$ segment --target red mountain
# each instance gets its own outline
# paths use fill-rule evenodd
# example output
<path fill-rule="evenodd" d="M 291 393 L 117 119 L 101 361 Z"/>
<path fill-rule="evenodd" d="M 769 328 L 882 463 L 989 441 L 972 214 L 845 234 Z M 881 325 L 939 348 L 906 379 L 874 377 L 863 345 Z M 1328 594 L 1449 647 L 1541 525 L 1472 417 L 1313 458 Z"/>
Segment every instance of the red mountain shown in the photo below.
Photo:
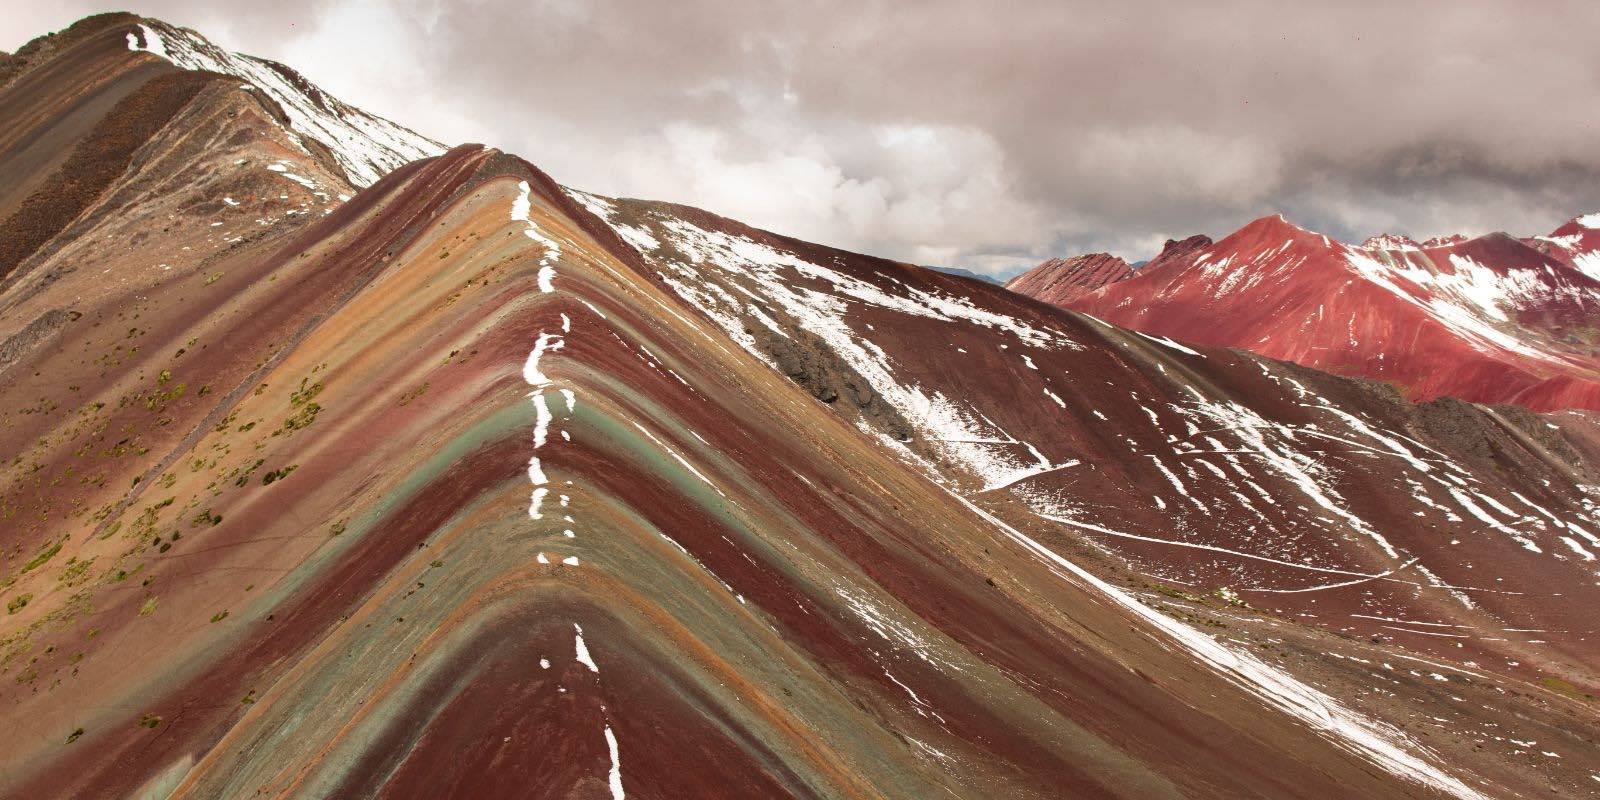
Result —
<path fill-rule="evenodd" d="M 1105 253 L 1095 253 L 1064 259 L 1050 259 L 1005 283 L 1006 288 L 1053 304 L 1064 305 L 1101 287 L 1131 278 L 1138 274 L 1135 269 L 1121 258 Z M 1168 240 L 1160 254 L 1139 269 L 1148 269 L 1191 259 L 1213 242 L 1205 235 L 1195 235 L 1182 240 Z"/>
<path fill-rule="evenodd" d="M 1135 274 L 1133 268 L 1121 258 L 1105 253 L 1093 253 L 1065 259 L 1051 259 L 1005 283 L 1006 288 L 1055 304 L 1064 304 L 1105 285 L 1127 279 Z"/>
<path fill-rule="evenodd" d="M 1553 257 L 1600 281 L 1600 212 L 1576 217 L 1545 237 L 1537 237 L 1536 243 L 1549 245 L 1546 251 Z"/>
<path fill-rule="evenodd" d="M 1538 411 L 1571 408 L 1600 409 L 1600 235 L 1593 216 L 1577 218 L 1548 237 L 1523 241 L 1503 234 L 1431 240 L 1420 245 L 1402 237 L 1377 237 L 1356 248 L 1270 216 L 1255 221 L 1219 241 L 1181 258 L 1148 265 L 1131 277 L 1062 302 L 1112 323 L 1189 342 L 1239 348 L 1344 374 L 1388 381 L 1413 401 L 1452 396 L 1476 402 L 1519 404 Z M 1012 285 L 1031 286 L 1027 273 Z"/>
<path fill-rule="evenodd" d="M 1158 269 L 1177 263 L 1189 263 L 1213 243 L 1211 237 L 1196 234 L 1180 240 L 1167 240 L 1160 254 L 1145 264 L 1141 269 Z"/>

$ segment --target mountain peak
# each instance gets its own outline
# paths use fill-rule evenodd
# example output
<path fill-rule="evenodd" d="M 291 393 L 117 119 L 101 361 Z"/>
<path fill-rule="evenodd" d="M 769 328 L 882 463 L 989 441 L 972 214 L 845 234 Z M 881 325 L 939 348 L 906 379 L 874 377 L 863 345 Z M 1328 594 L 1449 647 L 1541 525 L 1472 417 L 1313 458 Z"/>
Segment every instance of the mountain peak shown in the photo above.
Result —
<path fill-rule="evenodd" d="M 1591 231 L 1600 231 L 1600 212 L 1577 215 L 1552 232 L 1551 237 L 1568 236 L 1575 234 L 1589 236 Z"/>
<path fill-rule="evenodd" d="M 1326 235 L 1307 229 L 1287 220 L 1282 214 L 1271 214 L 1251 221 L 1232 233 L 1217 241 L 1214 250 L 1219 251 L 1218 257 L 1232 252 L 1248 260 L 1255 255 L 1270 252 L 1281 252 L 1291 248 L 1308 252 L 1312 250 L 1330 250 L 1341 243 Z"/>
<path fill-rule="evenodd" d="M 1019 275 L 1006 284 L 1006 288 L 1052 303 L 1064 302 L 1095 290 L 1105 285 L 1127 279 L 1135 275 L 1133 268 L 1124 260 L 1108 253 L 1098 252 L 1071 257 L 1050 259 Z"/>
<path fill-rule="evenodd" d="M 1214 241 L 1208 236 L 1201 234 L 1195 234 L 1182 239 L 1169 239 L 1164 243 L 1162 251 L 1140 268 L 1141 272 L 1153 271 L 1175 265 L 1188 265 L 1205 250 L 1213 245 Z"/>
<path fill-rule="evenodd" d="M 1271 234 L 1275 235 L 1280 234 L 1293 237 L 1306 236 L 1322 236 L 1290 221 L 1281 213 L 1275 213 L 1260 217 L 1248 223 L 1239 229 L 1235 234 L 1252 234 L 1256 235 Z"/>
<path fill-rule="evenodd" d="M 1449 234 L 1431 237 L 1421 242 L 1420 246 L 1425 249 L 1444 247 L 1459 244 L 1468 241 L 1469 237 L 1463 234 Z"/>
<path fill-rule="evenodd" d="M 1395 251 L 1408 251 L 1421 249 L 1421 245 L 1410 237 L 1400 234 L 1384 233 L 1370 237 L 1361 243 L 1360 249 Z"/>
<path fill-rule="evenodd" d="M 331 154 L 352 184 L 361 188 L 372 184 L 381 176 L 407 162 L 444 153 L 443 145 L 386 119 L 374 116 L 332 97 L 287 66 L 261 58 L 229 52 L 216 46 L 197 32 L 152 19 L 133 17 L 118 20 L 132 25 L 124 35 L 130 51 L 150 53 L 186 70 L 214 72 L 238 78 L 266 94 L 280 107 L 295 137 L 317 143 Z"/>

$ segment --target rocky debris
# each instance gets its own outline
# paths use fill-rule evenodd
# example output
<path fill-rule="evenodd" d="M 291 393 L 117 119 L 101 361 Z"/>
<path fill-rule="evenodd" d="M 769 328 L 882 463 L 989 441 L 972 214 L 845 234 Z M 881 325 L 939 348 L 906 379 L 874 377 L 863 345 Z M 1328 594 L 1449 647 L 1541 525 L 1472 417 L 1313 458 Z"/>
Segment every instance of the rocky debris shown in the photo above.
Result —
<path fill-rule="evenodd" d="M 1482 405 L 1447 396 L 1421 403 L 1412 403 L 1393 383 L 1367 378 L 1329 374 L 1293 362 L 1281 361 L 1277 365 L 1306 385 L 1319 386 L 1332 393 L 1363 397 L 1385 415 L 1401 421 L 1402 428 L 1420 434 L 1431 443 L 1479 459 L 1485 466 L 1496 468 L 1515 461 L 1517 452 L 1541 451 L 1544 455 L 1559 461 L 1565 469 L 1579 475 L 1591 475 L 1590 462 L 1562 434 L 1562 428 L 1551 423 L 1552 416 L 1512 405 Z"/>
<path fill-rule="evenodd" d="M 53 337 L 68 322 L 78 319 L 81 315 L 77 312 L 70 312 L 59 309 L 52 309 L 31 321 L 21 330 L 6 338 L 5 342 L 0 342 L 0 375 L 17 359 Z"/>
<path fill-rule="evenodd" d="M 901 441 L 910 441 L 914 430 L 903 416 L 872 389 L 870 383 L 834 352 L 822 339 L 798 326 L 792 328 L 788 337 L 778 335 L 763 325 L 747 321 L 744 329 L 773 360 L 779 370 L 814 397 L 842 411 L 841 405 L 854 412 L 845 416 L 857 416 L 871 427 Z"/>
<path fill-rule="evenodd" d="M 1535 443 L 1539 448 L 1563 461 L 1567 467 L 1580 474 L 1590 476 L 1594 473 L 1589 463 L 1562 433 L 1561 428 L 1550 423 L 1547 415 L 1538 414 L 1520 406 L 1499 405 L 1485 408 L 1486 412 L 1507 428 Z"/>
<path fill-rule="evenodd" d="M 1416 417 L 1422 428 L 1432 436 L 1450 443 L 1457 450 L 1485 460 L 1493 459 L 1495 449 L 1492 437 L 1481 412 L 1474 404 L 1452 397 L 1443 397 L 1424 403 L 1418 404 Z"/>

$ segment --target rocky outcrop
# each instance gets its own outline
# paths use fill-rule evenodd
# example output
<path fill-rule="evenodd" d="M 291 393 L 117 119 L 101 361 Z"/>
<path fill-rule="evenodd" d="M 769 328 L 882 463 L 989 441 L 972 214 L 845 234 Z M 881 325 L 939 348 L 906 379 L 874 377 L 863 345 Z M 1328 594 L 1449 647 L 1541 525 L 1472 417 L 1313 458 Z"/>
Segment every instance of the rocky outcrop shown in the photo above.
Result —
<path fill-rule="evenodd" d="M 1189 264 L 1202 252 L 1213 244 L 1213 240 L 1206 235 L 1196 234 L 1180 240 L 1170 239 L 1166 241 L 1160 254 L 1146 264 L 1141 269 L 1151 270 L 1166 267 L 1173 264 Z"/>

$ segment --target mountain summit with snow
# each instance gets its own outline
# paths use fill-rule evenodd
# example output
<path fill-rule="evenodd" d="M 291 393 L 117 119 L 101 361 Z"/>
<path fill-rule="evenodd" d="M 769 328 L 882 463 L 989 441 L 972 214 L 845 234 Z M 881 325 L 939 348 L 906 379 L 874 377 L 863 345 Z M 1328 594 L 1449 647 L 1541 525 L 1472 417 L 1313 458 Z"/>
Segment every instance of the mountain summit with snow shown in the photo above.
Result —
<path fill-rule="evenodd" d="M 244 80 L 251 90 L 264 92 L 286 117 L 288 135 L 301 148 L 322 147 L 335 159 L 353 186 L 364 187 L 374 183 L 379 177 L 408 162 L 444 153 L 444 146 L 385 119 L 370 115 L 322 92 L 289 67 L 264 59 L 226 52 L 194 32 L 151 19 L 125 35 L 129 50 L 147 52 L 186 70 L 220 73 Z"/>

